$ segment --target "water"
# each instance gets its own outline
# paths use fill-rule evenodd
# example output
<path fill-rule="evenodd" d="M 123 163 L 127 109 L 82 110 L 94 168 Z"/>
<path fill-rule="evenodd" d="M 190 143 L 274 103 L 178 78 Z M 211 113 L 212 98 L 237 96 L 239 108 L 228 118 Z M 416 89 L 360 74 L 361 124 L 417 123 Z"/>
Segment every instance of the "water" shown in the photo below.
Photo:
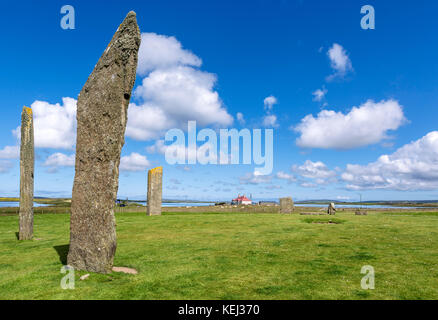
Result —
<path fill-rule="evenodd" d="M 13 202 L 5 201 L 0 201 L 0 207 L 19 207 L 19 202 L 17 201 L 11 201 Z M 41 204 L 34 202 L 34 207 L 40 207 L 49 206 L 46 204 Z"/>
<path fill-rule="evenodd" d="M 162 203 L 162 207 L 188 207 L 186 206 L 192 207 L 211 206 L 212 206 L 216 204 L 214 202 L 210 203 L 206 203 L 188 202 L 181 202 L 165 203 L 166 202 Z M 140 204 L 144 206 L 146 205 L 146 201 L 138 201 L 134 202 Z"/>
<path fill-rule="evenodd" d="M 406 207 L 400 206 L 380 205 L 349 205 L 335 204 L 335 208 L 348 208 L 377 209 L 422 209 L 426 207 L 412 207 L 404 206 Z M 300 207 L 310 207 L 323 208 L 327 208 L 329 204 L 295 204 L 295 206 Z"/>
<path fill-rule="evenodd" d="M 215 203 L 162 203 L 162 206 L 165 207 L 184 207 L 188 206 L 193 207 L 210 206 L 215 205 Z"/>

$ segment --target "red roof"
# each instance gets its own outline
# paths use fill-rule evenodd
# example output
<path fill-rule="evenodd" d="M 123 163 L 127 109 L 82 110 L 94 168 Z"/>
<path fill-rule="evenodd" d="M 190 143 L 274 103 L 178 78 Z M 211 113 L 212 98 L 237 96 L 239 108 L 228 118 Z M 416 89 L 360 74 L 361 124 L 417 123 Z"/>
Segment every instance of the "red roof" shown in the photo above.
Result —
<path fill-rule="evenodd" d="M 236 202 L 243 201 L 252 201 L 245 196 L 240 196 L 235 199 L 232 200 Z"/>

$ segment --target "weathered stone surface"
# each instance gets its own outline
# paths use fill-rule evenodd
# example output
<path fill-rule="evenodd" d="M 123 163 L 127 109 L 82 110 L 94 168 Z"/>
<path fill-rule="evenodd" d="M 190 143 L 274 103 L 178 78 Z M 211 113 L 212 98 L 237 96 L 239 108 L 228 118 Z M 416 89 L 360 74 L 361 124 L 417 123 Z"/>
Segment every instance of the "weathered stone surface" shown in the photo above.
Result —
<path fill-rule="evenodd" d="M 330 215 L 335 215 L 336 211 L 335 205 L 334 203 L 330 203 L 328 207 L 327 212 Z"/>
<path fill-rule="evenodd" d="M 34 139 L 33 116 L 32 109 L 30 108 L 24 107 L 22 112 L 21 121 L 21 136 L 20 159 L 20 199 L 19 222 L 19 240 L 28 240 L 33 238 L 33 208 L 34 186 Z"/>
<path fill-rule="evenodd" d="M 70 244 L 67 262 L 76 269 L 102 273 L 111 273 L 116 247 L 116 235 L 114 209 L 118 188 L 118 183 L 120 155 L 123 144 L 127 120 L 127 111 L 133 86 L 135 81 L 139 47 L 141 39 L 135 13 L 130 11 L 120 26 L 89 77 L 78 97 L 77 110 L 77 131 L 75 176 L 72 196 L 70 230 Z"/>
<path fill-rule="evenodd" d="M 162 167 L 158 167 L 153 169 L 149 170 L 148 175 L 148 179 L 147 202 L 147 215 L 151 216 L 152 215 L 161 215 L 162 197 L 162 180 L 163 172 Z"/>
<path fill-rule="evenodd" d="M 280 198 L 280 213 L 284 214 L 291 213 L 292 213 L 294 209 L 294 205 L 293 201 L 291 197 L 287 197 L 283 198 Z"/>
<path fill-rule="evenodd" d="M 367 211 L 361 210 L 360 209 L 355 211 L 355 215 L 367 215 Z"/>

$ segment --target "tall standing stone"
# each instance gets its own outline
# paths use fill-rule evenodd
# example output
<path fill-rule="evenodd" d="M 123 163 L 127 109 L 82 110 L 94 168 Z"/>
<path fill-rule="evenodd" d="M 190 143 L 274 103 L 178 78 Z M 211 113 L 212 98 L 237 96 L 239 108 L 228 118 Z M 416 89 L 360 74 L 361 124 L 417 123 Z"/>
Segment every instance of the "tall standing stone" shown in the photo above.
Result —
<path fill-rule="evenodd" d="M 162 180 L 163 172 L 162 167 L 158 167 L 153 169 L 149 170 L 148 175 L 148 179 L 147 202 L 147 216 L 157 215 L 161 215 L 162 197 Z"/>
<path fill-rule="evenodd" d="M 21 121 L 21 136 L 20 159 L 20 199 L 19 222 L 19 240 L 28 240 L 33 238 L 33 223 L 34 217 L 33 208 L 34 186 L 34 138 L 33 117 L 32 108 L 24 107 L 22 112 Z"/>
<path fill-rule="evenodd" d="M 293 201 L 291 197 L 286 197 L 284 198 L 280 198 L 280 213 L 284 214 L 291 213 L 293 212 L 294 206 Z"/>
<path fill-rule="evenodd" d="M 117 195 L 120 157 L 127 121 L 127 112 L 132 89 L 135 81 L 139 47 L 141 40 L 135 12 L 130 12 L 117 30 L 111 41 L 92 72 L 79 95 L 77 105 L 77 132 L 75 174 L 72 197 L 70 227 L 70 245 L 67 261 L 69 265 L 79 270 L 84 270 L 101 273 L 111 273 L 116 247 L 116 236 L 114 208 Z"/>

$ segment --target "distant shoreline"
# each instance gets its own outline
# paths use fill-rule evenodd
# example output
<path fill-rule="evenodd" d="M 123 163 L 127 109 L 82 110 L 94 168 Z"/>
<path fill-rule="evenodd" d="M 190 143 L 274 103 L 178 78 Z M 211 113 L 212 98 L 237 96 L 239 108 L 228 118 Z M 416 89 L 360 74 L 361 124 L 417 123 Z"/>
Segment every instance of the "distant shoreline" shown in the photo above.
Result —
<path fill-rule="evenodd" d="M 368 201 L 360 202 L 328 200 L 315 200 L 295 201 L 295 204 L 306 205 L 304 204 L 315 205 L 321 205 L 328 204 L 332 202 L 336 205 L 351 205 L 374 206 L 382 205 L 387 206 L 402 207 L 438 207 L 438 200 L 410 200 L 388 201 Z M 71 203 L 71 198 L 55 198 L 35 197 L 33 202 L 44 204 L 59 206 Z M 221 203 L 225 201 L 189 200 L 163 199 L 162 203 Z M 0 197 L 0 202 L 19 202 L 19 197 Z M 146 203 L 146 200 L 131 200 L 117 199 L 121 202 L 127 201 L 129 203 Z M 258 201 L 254 201 L 254 203 L 258 203 Z"/>

